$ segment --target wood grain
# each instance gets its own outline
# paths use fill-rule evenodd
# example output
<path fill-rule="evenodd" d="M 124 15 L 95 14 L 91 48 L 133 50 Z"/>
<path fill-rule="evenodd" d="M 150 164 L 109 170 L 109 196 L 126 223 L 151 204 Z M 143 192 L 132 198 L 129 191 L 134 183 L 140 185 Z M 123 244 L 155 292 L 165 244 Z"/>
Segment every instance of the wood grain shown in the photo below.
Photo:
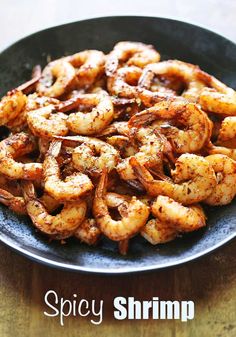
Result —
<path fill-rule="evenodd" d="M 66 332 L 70 337 L 87 336 L 148 337 L 176 337 L 197 337 L 201 336 L 224 337 L 236 337 L 236 313 L 235 308 L 236 300 L 236 251 L 235 242 L 231 242 L 214 253 L 199 260 L 176 268 L 143 274 L 116 276 L 99 276 L 67 272 L 53 269 L 35 263 L 17 254 L 4 246 L 0 245 L 0 299 L 0 337 L 22 336 L 27 337 L 38 337 L 45 336 L 49 337 L 60 336 Z M 113 299 L 117 296 L 133 296 L 138 299 L 151 299 L 154 295 L 164 300 L 194 300 L 196 309 L 195 319 L 186 323 L 172 320 L 159 321 L 116 321 L 113 317 Z M 101 325 L 95 326 L 90 323 L 89 319 L 73 318 L 66 318 L 64 327 L 60 326 L 58 319 L 46 317 L 43 313 L 47 308 L 44 302 L 44 295 L 50 289 L 55 290 L 60 296 L 71 299 L 74 292 L 81 298 L 104 300 L 104 317 Z"/>

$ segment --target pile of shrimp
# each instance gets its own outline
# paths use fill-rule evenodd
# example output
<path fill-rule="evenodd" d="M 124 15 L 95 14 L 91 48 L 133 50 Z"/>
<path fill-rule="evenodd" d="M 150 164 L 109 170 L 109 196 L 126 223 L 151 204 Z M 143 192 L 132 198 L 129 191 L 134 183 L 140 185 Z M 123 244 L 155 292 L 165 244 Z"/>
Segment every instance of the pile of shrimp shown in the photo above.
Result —
<path fill-rule="evenodd" d="M 118 243 L 117 247 L 121 254 L 126 254 L 131 239 L 138 234 L 153 245 L 166 243 L 178 237 L 206 226 L 205 205 L 218 206 L 229 204 L 236 196 L 236 92 L 195 65 L 176 60 L 161 61 L 160 53 L 152 46 L 143 43 L 126 41 L 117 43 L 109 54 L 105 55 L 102 51 L 87 50 L 51 61 L 43 69 L 38 65 L 34 67 L 31 79 L 6 94 L 0 102 L 0 124 L 7 136 L 0 141 L 0 202 L 19 214 L 28 215 L 36 229 L 52 239 L 63 241 L 71 236 L 89 245 L 96 245 L 102 236 Z"/>

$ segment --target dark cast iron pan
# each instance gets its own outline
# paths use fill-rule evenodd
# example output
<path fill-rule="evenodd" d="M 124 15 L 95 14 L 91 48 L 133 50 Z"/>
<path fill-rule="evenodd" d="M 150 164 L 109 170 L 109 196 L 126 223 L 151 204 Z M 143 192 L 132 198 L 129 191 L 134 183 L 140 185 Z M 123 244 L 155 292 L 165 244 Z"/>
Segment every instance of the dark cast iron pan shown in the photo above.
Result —
<path fill-rule="evenodd" d="M 48 55 L 53 59 L 57 58 L 65 54 L 71 54 L 86 49 L 99 49 L 105 52 L 110 51 L 116 42 L 124 40 L 139 41 L 154 45 L 161 54 L 163 59 L 174 58 L 197 64 L 204 70 L 215 76 L 230 86 L 236 89 L 236 45 L 228 40 L 214 33 L 199 27 L 186 23 L 168 19 L 149 17 L 105 17 L 72 23 L 44 30 L 24 38 L 11 46 L 0 54 L 0 96 L 4 95 L 7 91 L 29 79 L 32 67 L 37 64 L 44 66 Z M 124 257 L 118 253 L 117 244 L 104 239 L 97 247 L 89 247 L 73 239 L 68 240 L 67 244 L 63 245 L 57 242 L 49 243 L 47 238 L 36 232 L 28 219 L 16 215 L 0 204 L 0 240 L 4 243 L 34 260 L 45 263 L 51 266 L 74 270 L 101 273 L 119 273 L 152 270 L 172 266 L 192 260 L 216 249 L 234 237 L 236 229 L 236 200 L 227 206 L 207 209 L 208 224 L 206 228 L 178 239 L 168 244 L 153 246 L 140 237 L 132 239 L 128 255 Z"/>

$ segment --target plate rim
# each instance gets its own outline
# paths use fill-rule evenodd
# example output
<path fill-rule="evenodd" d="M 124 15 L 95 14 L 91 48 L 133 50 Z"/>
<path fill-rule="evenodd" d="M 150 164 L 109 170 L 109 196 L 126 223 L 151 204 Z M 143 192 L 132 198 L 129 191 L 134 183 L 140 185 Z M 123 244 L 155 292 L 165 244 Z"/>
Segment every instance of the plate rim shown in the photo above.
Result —
<path fill-rule="evenodd" d="M 37 30 L 33 32 L 18 39 L 14 39 L 8 44 L 1 49 L 0 50 L 0 54 L 4 53 L 6 51 L 14 45 L 19 43 L 39 33 L 46 32 L 53 29 L 81 22 L 86 22 L 98 20 L 117 18 L 123 18 L 130 19 L 128 18 L 145 19 L 156 19 L 164 21 L 169 21 L 178 23 L 182 24 L 186 24 L 193 27 L 202 29 L 203 30 L 218 37 L 219 38 L 226 40 L 230 43 L 234 45 L 236 45 L 236 41 L 231 40 L 230 38 L 226 37 L 215 31 L 208 28 L 202 24 L 199 24 L 192 21 L 185 21 L 173 18 L 174 17 L 167 17 L 143 15 L 108 15 L 106 16 L 96 16 L 79 20 L 68 21 L 54 26 L 49 26 L 40 30 Z"/>
<path fill-rule="evenodd" d="M 188 263 L 196 260 L 213 252 L 236 238 L 236 233 L 233 233 L 225 238 L 225 239 L 210 247 L 200 252 L 190 256 L 186 258 L 180 259 L 174 262 L 168 262 L 162 265 L 158 264 L 151 265 L 142 267 L 130 267 L 110 268 L 88 267 L 80 266 L 73 264 L 69 264 L 55 261 L 51 259 L 44 258 L 21 247 L 14 243 L 9 241 L 3 237 L 0 232 L 0 241 L 6 246 L 10 248 L 21 255 L 28 258 L 33 261 L 44 265 L 62 270 L 77 272 L 81 272 L 85 273 L 94 274 L 112 275 L 131 274 L 152 271 L 163 270 L 169 268 L 174 267 Z"/>
<path fill-rule="evenodd" d="M 58 262 L 51 259 L 48 259 L 30 251 L 14 243 L 0 232 L 0 241 L 6 246 L 35 262 L 43 264 L 49 267 L 57 268 L 63 270 L 88 273 L 93 274 L 105 274 L 110 275 L 135 273 L 162 270 L 167 268 L 174 267 L 187 263 L 209 254 L 220 248 L 220 247 L 233 240 L 236 236 L 236 232 L 229 235 L 224 239 L 209 248 L 190 256 L 186 258 L 183 258 L 173 262 L 169 262 L 162 264 L 159 263 L 146 266 L 132 267 L 108 268 L 103 268 L 87 266 L 81 266 L 69 263 Z M 236 43 L 228 38 L 201 25 L 187 21 L 178 20 L 170 17 L 163 17 L 144 15 L 125 15 L 109 16 L 92 17 L 80 20 L 70 21 L 57 25 L 48 27 L 34 32 L 14 41 L 0 50 L 0 55 L 8 51 L 11 47 L 39 34 L 45 32 L 73 24 L 92 21 L 117 18 L 118 19 L 127 19 L 131 18 L 142 19 L 148 19 L 175 22 L 179 24 L 183 24 L 206 31 L 206 32 L 214 35 L 218 38 L 225 40 L 236 47 Z"/>

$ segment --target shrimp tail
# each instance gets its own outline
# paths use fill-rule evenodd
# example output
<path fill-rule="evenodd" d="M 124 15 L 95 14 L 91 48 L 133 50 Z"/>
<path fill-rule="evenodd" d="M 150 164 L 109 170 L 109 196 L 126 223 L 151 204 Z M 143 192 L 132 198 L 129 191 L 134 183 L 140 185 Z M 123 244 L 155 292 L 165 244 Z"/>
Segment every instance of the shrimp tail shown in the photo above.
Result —
<path fill-rule="evenodd" d="M 153 180 L 152 176 L 145 167 L 140 164 L 136 159 L 137 158 L 134 157 L 130 158 L 130 163 L 133 169 L 136 176 L 141 183 L 145 186 L 148 183 L 146 182 L 151 182 Z"/>
<path fill-rule="evenodd" d="M 3 205 L 9 206 L 11 200 L 13 196 L 10 192 L 6 191 L 7 190 L 0 189 L 0 203 L 5 204 Z"/>
<path fill-rule="evenodd" d="M 108 169 L 104 168 L 102 173 L 101 176 L 99 183 L 96 190 L 95 197 L 96 198 L 103 198 L 105 196 L 107 188 L 108 178 L 107 170 Z"/>
<path fill-rule="evenodd" d="M 21 182 L 21 187 L 24 199 L 25 199 L 26 203 L 31 200 L 36 198 L 35 188 L 32 182 L 30 181 L 24 180 L 22 181 Z"/>
<path fill-rule="evenodd" d="M 48 154 L 51 156 L 55 157 L 56 158 L 59 154 L 61 149 L 62 143 L 62 141 L 54 140 L 53 140 L 50 145 L 48 150 Z"/>
<path fill-rule="evenodd" d="M 148 110 L 145 110 L 140 113 L 138 113 L 129 119 L 128 126 L 131 127 L 137 127 L 146 126 L 150 124 L 150 123 L 156 119 L 155 115 L 150 113 Z"/>
<path fill-rule="evenodd" d="M 21 197 L 17 197 L 12 194 L 6 190 L 0 189 L 0 203 L 5 204 L 3 205 L 7 206 L 13 211 L 20 214 L 27 214 L 26 210 L 25 203 L 24 199 Z"/>

